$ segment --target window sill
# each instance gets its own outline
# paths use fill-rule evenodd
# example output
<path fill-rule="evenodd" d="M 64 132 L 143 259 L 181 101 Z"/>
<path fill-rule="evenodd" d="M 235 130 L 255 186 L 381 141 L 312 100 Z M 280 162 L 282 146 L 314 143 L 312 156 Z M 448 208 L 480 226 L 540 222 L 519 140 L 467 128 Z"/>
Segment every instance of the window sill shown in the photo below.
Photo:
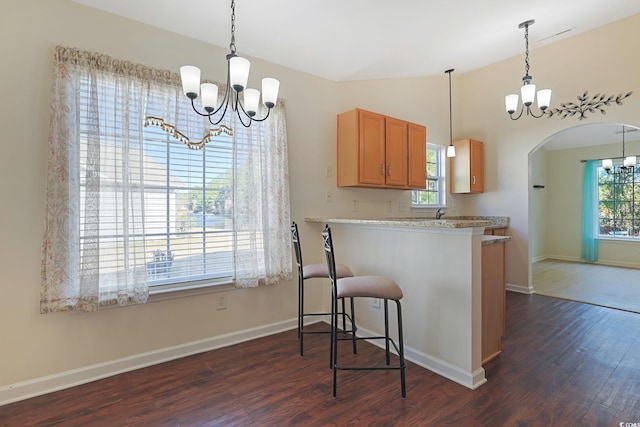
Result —
<path fill-rule="evenodd" d="M 610 236 L 612 237 L 606 236 L 599 236 L 595 238 L 598 240 L 604 241 L 608 241 L 620 243 L 628 243 L 633 244 L 640 243 L 640 239 L 636 237 L 621 237 L 623 236 L 616 237 Z"/>
<path fill-rule="evenodd" d="M 208 281 L 203 283 L 191 284 L 185 284 L 167 285 L 151 287 L 149 289 L 149 297 L 148 302 L 153 302 L 185 297 L 196 296 L 205 294 L 230 291 L 236 289 L 230 279 L 223 279 L 216 281 Z"/>
<path fill-rule="evenodd" d="M 444 205 L 411 205 L 411 209 L 420 210 L 431 210 L 435 211 L 439 209 L 447 209 L 448 207 Z"/>

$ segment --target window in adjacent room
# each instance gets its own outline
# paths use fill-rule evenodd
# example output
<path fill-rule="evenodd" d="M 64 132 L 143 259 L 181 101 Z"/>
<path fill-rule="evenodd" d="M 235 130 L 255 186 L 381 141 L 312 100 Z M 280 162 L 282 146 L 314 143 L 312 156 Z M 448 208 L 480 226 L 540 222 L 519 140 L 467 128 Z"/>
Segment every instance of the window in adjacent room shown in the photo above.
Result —
<path fill-rule="evenodd" d="M 630 169 L 621 168 L 622 164 L 615 164 L 609 173 L 602 167 L 598 167 L 598 208 L 599 236 L 608 238 L 631 239 L 640 239 L 640 167 L 636 166 Z"/>
<path fill-rule="evenodd" d="M 440 145 L 427 143 L 426 164 L 426 169 L 425 173 L 426 181 L 426 190 L 416 190 L 412 191 L 412 207 L 445 207 L 445 169 L 444 165 L 445 157 L 445 148 Z"/>

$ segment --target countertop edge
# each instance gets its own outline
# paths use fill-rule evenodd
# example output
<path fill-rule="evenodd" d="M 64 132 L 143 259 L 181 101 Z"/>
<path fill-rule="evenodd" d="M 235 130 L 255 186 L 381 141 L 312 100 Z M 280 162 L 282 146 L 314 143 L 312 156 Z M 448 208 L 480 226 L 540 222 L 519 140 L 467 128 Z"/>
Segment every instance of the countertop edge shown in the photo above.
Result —
<path fill-rule="evenodd" d="M 372 218 L 325 218 L 307 217 L 303 219 L 307 222 L 346 224 L 352 224 L 375 225 L 401 227 L 414 227 L 437 228 L 443 228 L 452 229 L 482 227 L 488 228 L 495 224 L 489 220 L 461 219 L 454 218 L 456 222 L 446 222 L 447 218 L 443 218 L 444 221 L 431 218 L 410 218 L 406 219 L 400 218 L 380 218 L 376 219 Z"/>
<path fill-rule="evenodd" d="M 486 245 L 490 245 L 499 243 L 503 243 L 512 239 L 511 236 L 507 236 L 487 235 L 483 235 L 481 240 L 483 246 Z"/>

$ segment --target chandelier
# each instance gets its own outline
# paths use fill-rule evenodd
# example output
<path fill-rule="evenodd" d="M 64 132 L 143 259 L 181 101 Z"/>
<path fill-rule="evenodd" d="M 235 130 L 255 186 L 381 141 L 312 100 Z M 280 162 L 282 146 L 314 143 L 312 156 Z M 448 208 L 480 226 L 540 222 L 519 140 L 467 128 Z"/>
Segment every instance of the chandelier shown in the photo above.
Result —
<path fill-rule="evenodd" d="M 621 171 L 632 171 L 636 164 L 637 160 L 637 155 L 625 156 L 625 133 L 628 132 L 623 124 L 622 129 L 622 156 L 612 158 L 602 159 L 602 166 L 608 174 L 613 167 L 613 159 L 623 159 L 622 167 L 620 166 Z"/>
<path fill-rule="evenodd" d="M 545 111 L 549 107 L 552 93 L 551 89 L 542 89 L 537 92 L 537 102 L 540 112 L 537 116 L 531 109 L 531 105 L 536 97 L 536 86 L 532 82 L 532 76 L 529 75 L 529 55 L 528 28 L 535 23 L 535 20 L 529 20 L 519 24 L 519 28 L 525 28 L 525 75 L 522 79 L 523 85 L 521 88 L 522 104 L 522 108 L 517 116 L 514 117 L 514 114 L 518 108 L 519 99 L 517 94 L 510 94 L 505 97 L 505 102 L 506 110 L 512 120 L 518 120 L 526 109 L 526 114 L 535 118 L 539 118 L 545 115 Z"/>
<path fill-rule="evenodd" d="M 262 78 L 262 102 L 267 108 L 266 116 L 259 118 L 255 117 L 258 111 L 260 98 L 260 91 L 252 88 L 246 88 L 250 66 L 250 61 L 245 58 L 236 55 L 235 36 L 235 0 L 231 0 L 231 30 L 230 53 L 226 55 L 227 63 L 227 79 L 225 93 L 222 101 L 218 106 L 218 86 L 212 83 L 200 83 L 200 68 L 193 66 L 181 66 L 180 71 L 184 94 L 190 99 L 193 110 L 199 115 L 207 117 L 211 125 L 218 125 L 224 118 L 228 110 L 235 112 L 243 126 L 248 127 L 255 121 L 263 121 L 267 119 L 271 110 L 276 105 L 279 86 L 279 81 L 273 78 Z M 200 96 L 204 112 L 199 111 L 194 102 Z M 239 99 L 241 94 L 243 99 Z"/>

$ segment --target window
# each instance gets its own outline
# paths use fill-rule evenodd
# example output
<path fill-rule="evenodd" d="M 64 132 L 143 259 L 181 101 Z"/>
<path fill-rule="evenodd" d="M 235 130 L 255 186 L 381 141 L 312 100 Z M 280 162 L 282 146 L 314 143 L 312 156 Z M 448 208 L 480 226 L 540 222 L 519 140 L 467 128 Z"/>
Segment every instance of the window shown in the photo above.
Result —
<path fill-rule="evenodd" d="M 599 236 L 609 238 L 640 238 L 640 167 L 636 166 L 631 169 L 622 168 L 620 164 L 616 164 L 609 173 L 603 168 L 598 166 L 598 206 Z"/>
<path fill-rule="evenodd" d="M 445 206 L 445 179 L 444 156 L 445 150 L 443 146 L 428 143 L 426 157 L 426 190 L 416 190 L 412 191 L 412 207 L 441 207 Z"/>
<path fill-rule="evenodd" d="M 56 46 L 49 135 L 46 223 L 43 245 L 41 312 L 76 310 L 93 311 L 100 306 L 145 303 L 151 286 L 162 290 L 231 282 L 238 287 L 251 287 L 290 279 L 292 271 L 291 254 L 287 147 L 283 105 L 279 103 L 271 110 L 269 120 L 245 128 L 228 113 L 223 124 L 234 131 L 230 134 L 212 129 L 209 123 L 191 110 L 190 102 L 182 93 L 179 77 L 176 73 L 113 59 L 105 55 Z M 181 140 L 209 140 L 203 150 L 191 150 Z M 148 115 L 160 119 L 151 121 L 144 120 Z"/>

